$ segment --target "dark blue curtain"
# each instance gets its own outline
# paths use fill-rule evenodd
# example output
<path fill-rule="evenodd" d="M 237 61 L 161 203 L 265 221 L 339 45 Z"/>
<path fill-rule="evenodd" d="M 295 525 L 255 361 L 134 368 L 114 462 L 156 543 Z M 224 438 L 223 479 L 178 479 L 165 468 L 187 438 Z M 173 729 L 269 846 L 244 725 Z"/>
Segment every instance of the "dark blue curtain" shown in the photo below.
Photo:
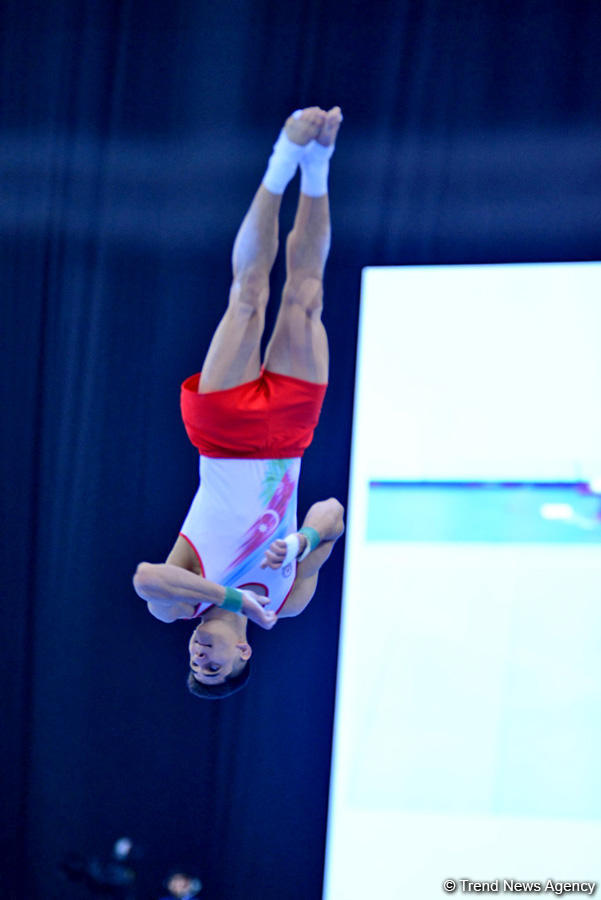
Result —
<path fill-rule="evenodd" d="M 317 596 L 301 618 L 281 622 L 272 633 L 253 631 L 254 673 L 249 689 L 221 704 L 202 704 L 185 692 L 187 625 L 153 621 L 130 586 L 137 561 L 165 559 L 196 487 L 197 459 L 178 419 L 178 383 L 199 366 L 227 298 L 231 240 L 257 185 L 282 120 L 296 106 L 340 104 L 346 116 L 330 178 L 334 236 L 326 279 L 325 320 L 332 342 L 331 382 L 320 427 L 304 462 L 300 507 L 332 494 L 346 501 L 360 271 L 367 264 L 583 260 L 601 257 L 599 4 L 592 0 L 488 0 L 383 0 L 379 2 L 132 0 L 5 0 L 0 8 L 0 266 L 3 297 L 2 372 L 4 723 L 5 811 L 3 896 L 30 899 L 83 897 L 82 890 L 63 881 L 57 866 L 66 851 L 107 854 L 115 837 L 128 833 L 139 847 L 139 898 L 155 897 L 167 868 L 178 864 L 202 875 L 207 899 L 316 900 L 321 894 L 342 573 L 342 542 L 323 571 Z M 293 189 L 283 205 L 282 232 L 292 224 Z M 274 293 L 284 278 L 281 260 L 274 270 Z"/>

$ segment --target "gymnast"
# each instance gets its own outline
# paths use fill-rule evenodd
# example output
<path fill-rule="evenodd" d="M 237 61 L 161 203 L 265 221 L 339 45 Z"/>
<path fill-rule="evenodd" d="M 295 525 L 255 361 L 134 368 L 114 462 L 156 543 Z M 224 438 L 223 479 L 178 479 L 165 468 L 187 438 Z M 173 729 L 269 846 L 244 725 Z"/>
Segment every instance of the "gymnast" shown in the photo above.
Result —
<path fill-rule="evenodd" d="M 236 236 L 232 257 L 233 275 L 228 307 L 213 336 L 201 373 L 190 377 L 182 384 L 181 407 L 187 434 L 200 453 L 200 486 L 165 564 L 139 563 L 133 585 L 153 616 L 163 622 L 194 618 L 198 623 L 190 639 L 188 688 L 196 696 L 215 700 L 235 693 L 247 683 L 252 651 L 246 635 L 248 619 L 269 630 L 279 618 L 297 616 L 307 607 L 316 590 L 318 573 L 344 529 L 342 505 L 334 497 L 312 505 L 297 532 L 297 489 L 302 456 L 312 439 L 327 387 L 329 355 L 327 337 L 321 318 L 324 269 L 329 250 L 331 233 L 327 183 L 329 166 L 342 116 L 339 106 L 326 111 L 314 106 L 289 116 L 270 156 L 266 173 Z M 278 218 L 282 195 L 300 165 L 300 195 L 294 225 L 286 244 L 286 280 L 274 329 L 261 365 L 260 344 L 269 292 L 269 275 L 278 250 Z"/>

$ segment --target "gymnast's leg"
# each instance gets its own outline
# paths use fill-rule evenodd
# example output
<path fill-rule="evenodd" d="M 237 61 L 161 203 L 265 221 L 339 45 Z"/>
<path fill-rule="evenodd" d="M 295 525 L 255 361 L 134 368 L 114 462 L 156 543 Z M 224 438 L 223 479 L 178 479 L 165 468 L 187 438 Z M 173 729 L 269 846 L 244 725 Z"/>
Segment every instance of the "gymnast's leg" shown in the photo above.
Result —
<path fill-rule="evenodd" d="M 263 180 L 241 225 L 234 243 L 232 258 L 233 277 L 226 311 L 215 332 L 202 368 L 199 392 L 204 393 L 233 387 L 255 379 L 260 375 L 260 342 L 264 326 L 265 310 L 269 295 L 269 276 L 278 248 L 278 217 L 283 191 L 295 172 L 305 144 L 317 135 L 325 121 L 325 113 L 317 108 L 309 108 L 289 118 L 276 144 Z"/>
<path fill-rule="evenodd" d="M 319 384 L 327 383 L 329 358 L 327 336 L 321 319 L 323 290 L 323 276 L 330 245 L 331 232 L 327 180 L 329 162 L 342 118 L 340 107 L 334 107 L 325 116 L 324 122 L 314 140 L 308 143 L 301 161 L 301 192 L 293 229 L 288 237 L 286 249 L 287 277 L 274 330 L 266 352 L 265 369 Z"/>

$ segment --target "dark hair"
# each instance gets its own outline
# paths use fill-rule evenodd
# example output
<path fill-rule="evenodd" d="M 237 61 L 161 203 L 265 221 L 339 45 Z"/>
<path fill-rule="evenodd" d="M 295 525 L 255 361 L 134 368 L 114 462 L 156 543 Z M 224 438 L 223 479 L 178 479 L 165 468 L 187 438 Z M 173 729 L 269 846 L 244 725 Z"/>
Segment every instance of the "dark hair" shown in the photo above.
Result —
<path fill-rule="evenodd" d="M 192 670 L 188 671 L 187 686 L 190 693 L 199 698 L 213 700 L 222 699 L 240 691 L 245 687 L 250 677 L 250 662 L 247 660 L 241 671 L 227 676 L 224 682 L 219 684 L 205 684 L 200 682 L 195 678 Z"/>

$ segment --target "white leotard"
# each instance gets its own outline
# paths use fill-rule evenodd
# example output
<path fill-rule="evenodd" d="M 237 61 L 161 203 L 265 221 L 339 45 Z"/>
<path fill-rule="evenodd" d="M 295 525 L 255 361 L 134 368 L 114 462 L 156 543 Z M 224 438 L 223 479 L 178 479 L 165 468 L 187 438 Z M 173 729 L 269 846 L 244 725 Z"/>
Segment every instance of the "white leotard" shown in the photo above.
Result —
<path fill-rule="evenodd" d="M 200 455 L 200 484 L 180 532 L 194 549 L 205 577 L 220 584 L 237 588 L 254 585 L 261 585 L 270 600 L 265 609 L 279 611 L 288 596 L 296 575 L 296 562 L 275 570 L 258 566 L 271 542 L 297 530 L 297 491 L 301 459 L 232 459 L 210 458 Z M 195 618 L 210 607 L 211 603 L 201 603 L 195 611 Z"/>

